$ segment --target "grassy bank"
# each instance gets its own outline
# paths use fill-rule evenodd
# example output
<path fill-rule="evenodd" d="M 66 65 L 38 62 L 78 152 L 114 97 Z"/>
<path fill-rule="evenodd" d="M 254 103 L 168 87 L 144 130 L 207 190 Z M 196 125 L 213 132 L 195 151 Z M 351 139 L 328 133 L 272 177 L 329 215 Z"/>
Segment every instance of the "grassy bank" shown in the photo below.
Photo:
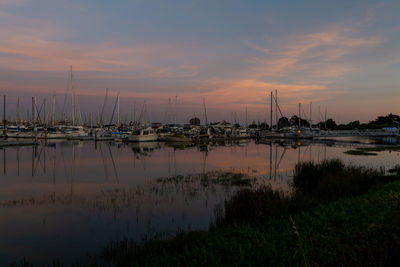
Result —
<path fill-rule="evenodd" d="M 336 159 L 319 164 L 307 163 L 296 166 L 293 183 L 294 193 L 289 197 L 265 187 L 254 190 L 243 189 L 225 203 L 225 209 L 217 217 L 216 225 L 209 230 L 178 234 L 175 239 L 164 241 L 154 241 L 142 246 L 136 246 L 128 240 L 112 244 L 103 251 L 102 258 L 121 266 L 131 265 L 144 266 L 169 266 L 230 265 L 234 266 L 245 265 L 253 266 L 264 265 L 282 266 L 295 265 L 332 265 L 386 265 L 392 262 L 400 262 L 400 182 L 397 175 L 385 176 L 383 171 L 363 167 L 347 166 Z"/>

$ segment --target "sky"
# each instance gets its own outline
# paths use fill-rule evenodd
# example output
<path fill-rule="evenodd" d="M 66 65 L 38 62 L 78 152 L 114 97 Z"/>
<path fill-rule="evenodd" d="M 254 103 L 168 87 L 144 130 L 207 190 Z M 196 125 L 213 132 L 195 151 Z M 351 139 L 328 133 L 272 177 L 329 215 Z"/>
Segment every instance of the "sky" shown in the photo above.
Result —
<path fill-rule="evenodd" d="M 21 98 L 21 111 L 28 116 L 32 96 L 36 96 L 39 104 L 45 100 L 49 111 L 52 95 L 56 93 L 56 113 L 71 112 L 71 97 L 65 98 L 69 83 L 70 65 L 73 69 L 74 89 L 80 110 L 86 117 L 91 112 L 96 116 L 102 108 L 107 87 L 110 93 L 105 108 L 107 116 L 111 115 L 117 94 L 119 94 L 122 118 L 128 120 L 144 111 L 144 104 L 150 121 L 171 122 L 185 122 L 195 115 L 204 120 L 204 103 L 209 121 L 228 120 L 244 123 L 247 108 L 247 121 L 264 121 L 268 117 L 270 91 L 277 90 L 279 106 L 284 116 L 290 117 L 298 112 L 298 104 L 302 103 L 302 116 L 309 116 L 311 101 L 313 121 L 321 119 L 326 108 L 329 116 L 341 123 L 357 120 L 367 122 L 381 115 L 400 112 L 400 1 L 339 0 L 335 1 L 321 0 L 300 1 L 178 0 L 161 1 L 145 0 L 127 1 L 85 0 L 0 0 L 0 93 L 7 95 L 7 114 L 12 117 L 16 112 L 17 97 Z"/>

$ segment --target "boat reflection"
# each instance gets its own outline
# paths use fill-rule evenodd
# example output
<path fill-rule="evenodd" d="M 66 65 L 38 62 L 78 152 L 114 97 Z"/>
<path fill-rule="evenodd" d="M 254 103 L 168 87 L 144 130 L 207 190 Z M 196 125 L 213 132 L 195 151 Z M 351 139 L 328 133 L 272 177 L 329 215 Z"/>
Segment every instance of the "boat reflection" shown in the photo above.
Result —
<path fill-rule="evenodd" d="M 135 143 L 128 143 L 127 146 L 130 147 L 135 156 L 147 156 L 147 157 L 151 156 L 151 155 L 153 151 L 161 148 L 161 143 L 157 142 L 137 142 Z"/>

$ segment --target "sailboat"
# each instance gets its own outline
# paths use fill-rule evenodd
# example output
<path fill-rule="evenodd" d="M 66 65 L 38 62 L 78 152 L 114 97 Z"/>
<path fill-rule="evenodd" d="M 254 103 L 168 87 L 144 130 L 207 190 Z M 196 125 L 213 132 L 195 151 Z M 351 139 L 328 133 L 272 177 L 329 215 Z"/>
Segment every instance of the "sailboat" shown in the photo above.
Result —
<path fill-rule="evenodd" d="M 55 127 L 47 127 L 44 132 L 42 132 L 36 137 L 39 139 L 63 139 L 67 138 L 67 137 L 66 133 L 62 127 L 58 127 L 54 126 Z"/>
<path fill-rule="evenodd" d="M 157 141 L 159 136 L 153 128 L 148 126 L 147 121 L 147 116 L 146 101 L 144 101 L 140 118 L 141 117 L 145 123 L 143 128 L 141 128 L 134 130 L 131 134 L 127 136 L 126 141 L 131 142 L 146 142 Z"/>
<path fill-rule="evenodd" d="M 75 101 L 77 100 L 74 91 L 74 77 L 72 71 L 72 65 L 70 68 L 70 72 L 71 94 L 71 103 L 72 107 L 71 112 L 71 119 L 72 125 L 70 126 L 66 126 L 64 127 L 67 138 L 67 139 L 74 140 L 93 139 L 84 128 L 84 127 L 80 125 L 76 125 L 75 120 L 75 116 L 76 108 Z M 82 124 L 82 120 L 80 112 L 78 108 L 78 114 L 80 114 L 81 125 Z M 79 108 L 79 104 L 78 107 Z"/>

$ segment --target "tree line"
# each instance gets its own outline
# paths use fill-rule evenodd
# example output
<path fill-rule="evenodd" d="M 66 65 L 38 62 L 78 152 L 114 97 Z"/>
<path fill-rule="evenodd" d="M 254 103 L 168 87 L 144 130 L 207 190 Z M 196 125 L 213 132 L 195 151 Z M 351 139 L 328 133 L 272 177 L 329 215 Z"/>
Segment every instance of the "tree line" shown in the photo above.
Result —
<path fill-rule="evenodd" d="M 346 124 L 338 124 L 331 118 L 327 119 L 326 121 L 322 121 L 315 123 L 311 126 L 314 128 L 334 130 L 344 130 L 367 129 L 380 129 L 386 127 L 398 127 L 400 122 L 400 116 L 391 113 L 385 116 L 379 116 L 374 120 L 370 121 L 367 123 L 362 123 L 358 120 L 352 121 Z M 306 120 L 295 115 L 290 118 L 284 117 L 279 118 L 278 123 L 278 127 L 281 128 L 299 125 L 299 119 L 301 127 L 310 127 L 310 121 Z M 254 120 L 249 126 L 249 128 L 254 128 L 269 129 L 272 127 L 265 122 L 260 123 L 256 124 Z M 273 124 L 273 128 L 277 127 Z"/>

